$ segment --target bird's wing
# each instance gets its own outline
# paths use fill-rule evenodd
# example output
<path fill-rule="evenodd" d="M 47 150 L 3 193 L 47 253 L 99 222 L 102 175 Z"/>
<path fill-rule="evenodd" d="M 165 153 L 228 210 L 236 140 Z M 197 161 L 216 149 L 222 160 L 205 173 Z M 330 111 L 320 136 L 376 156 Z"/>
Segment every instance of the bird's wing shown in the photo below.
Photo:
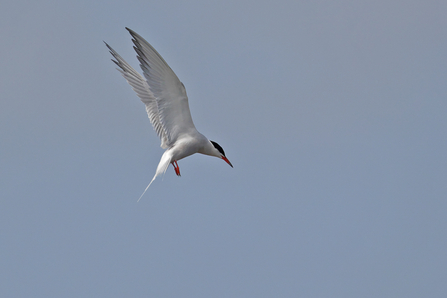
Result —
<path fill-rule="evenodd" d="M 166 146 L 172 146 L 181 135 L 196 132 L 191 115 L 189 107 L 188 99 L 185 88 L 176 75 L 157 51 L 144 39 L 139 35 L 130 29 L 126 28 L 133 37 L 134 48 L 145 78 L 150 90 L 155 98 L 156 108 L 146 104 L 147 109 L 149 114 L 157 112 L 159 121 L 166 134 L 167 139 Z"/>
<path fill-rule="evenodd" d="M 157 102 L 155 97 L 143 76 L 142 76 L 133 68 L 112 48 L 106 43 L 105 44 L 109 49 L 112 56 L 117 60 L 111 60 L 119 67 L 118 71 L 120 71 L 123 76 L 131 86 L 143 103 L 145 103 L 147 112 L 150 120 L 154 128 L 161 140 L 161 147 L 166 148 L 168 147 L 169 140 L 168 135 L 165 128 L 160 120 Z"/>
<path fill-rule="evenodd" d="M 185 88 L 176 75 L 157 51 L 145 40 L 139 35 L 130 29 L 126 28 L 133 37 L 134 48 L 144 74 L 144 78 L 134 69 L 118 54 L 108 45 L 106 44 L 115 59 L 120 71 L 145 105 L 150 120 L 153 126 L 161 140 L 161 147 L 165 149 L 171 147 L 182 134 L 192 133 L 197 131 L 192 120 Z"/>

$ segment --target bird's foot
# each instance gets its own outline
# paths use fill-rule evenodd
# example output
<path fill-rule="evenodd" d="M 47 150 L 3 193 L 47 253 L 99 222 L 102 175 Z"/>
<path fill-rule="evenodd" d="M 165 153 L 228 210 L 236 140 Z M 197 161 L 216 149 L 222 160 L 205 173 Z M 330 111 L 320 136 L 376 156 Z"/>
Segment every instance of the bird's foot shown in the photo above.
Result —
<path fill-rule="evenodd" d="M 180 170 L 178 164 L 176 163 L 178 162 L 174 160 L 171 164 L 174 166 L 175 172 L 177 176 L 181 176 L 180 174 Z"/>

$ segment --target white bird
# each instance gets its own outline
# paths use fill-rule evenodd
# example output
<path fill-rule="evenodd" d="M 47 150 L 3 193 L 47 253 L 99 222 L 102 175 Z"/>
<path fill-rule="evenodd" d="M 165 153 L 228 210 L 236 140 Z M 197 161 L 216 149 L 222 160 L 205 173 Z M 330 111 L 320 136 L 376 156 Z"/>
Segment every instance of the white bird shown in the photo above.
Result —
<path fill-rule="evenodd" d="M 144 77 L 128 64 L 118 53 L 105 43 L 113 57 L 117 60 L 111 60 L 120 68 L 117 68 L 144 104 L 150 121 L 161 140 L 161 147 L 166 150 L 162 156 L 157 168 L 155 175 L 138 200 L 138 202 L 159 174 L 166 173 L 169 164 L 173 165 L 176 174 L 180 177 L 180 170 L 177 162 L 182 159 L 193 154 L 198 153 L 217 157 L 222 159 L 232 167 L 231 162 L 227 159 L 221 146 L 215 142 L 208 140 L 205 136 L 198 132 L 192 120 L 185 88 L 176 75 L 157 51 L 144 39 L 132 30 L 126 27 L 132 36 L 135 49 Z"/>

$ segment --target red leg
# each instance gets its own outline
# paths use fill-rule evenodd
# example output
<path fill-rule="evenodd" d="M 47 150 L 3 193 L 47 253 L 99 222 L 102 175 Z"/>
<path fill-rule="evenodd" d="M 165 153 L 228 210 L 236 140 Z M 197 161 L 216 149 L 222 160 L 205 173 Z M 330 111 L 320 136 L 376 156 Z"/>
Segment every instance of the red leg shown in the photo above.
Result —
<path fill-rule="evenodd" d="M 178 164 L 176 163 L 178 162 L 174 160 L 174 161 L 170 163 L 174 166 L 175 171 L 177 175 L 177 176 L 181 176 L 180 174 L 180 170 Z"/>

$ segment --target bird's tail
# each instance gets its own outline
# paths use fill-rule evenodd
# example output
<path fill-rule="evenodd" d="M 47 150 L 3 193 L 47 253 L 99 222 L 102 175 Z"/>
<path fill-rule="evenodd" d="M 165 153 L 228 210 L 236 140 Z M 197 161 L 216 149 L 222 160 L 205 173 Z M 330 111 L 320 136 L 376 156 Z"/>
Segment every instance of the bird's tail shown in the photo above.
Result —
<path fill-rule="evenodd" d="M 157 167 L 156 173 L 153 178 L 140 197 L 137 202 L 139 202 L 142 197 L 148 189 L 152 183 L 156 178 L 158 176 L 165 173 L 171 161 L 172 154 L 171 154 L 168 149 L 167 151 L 165 151 L 161 158 L 161 159 Z"/>

